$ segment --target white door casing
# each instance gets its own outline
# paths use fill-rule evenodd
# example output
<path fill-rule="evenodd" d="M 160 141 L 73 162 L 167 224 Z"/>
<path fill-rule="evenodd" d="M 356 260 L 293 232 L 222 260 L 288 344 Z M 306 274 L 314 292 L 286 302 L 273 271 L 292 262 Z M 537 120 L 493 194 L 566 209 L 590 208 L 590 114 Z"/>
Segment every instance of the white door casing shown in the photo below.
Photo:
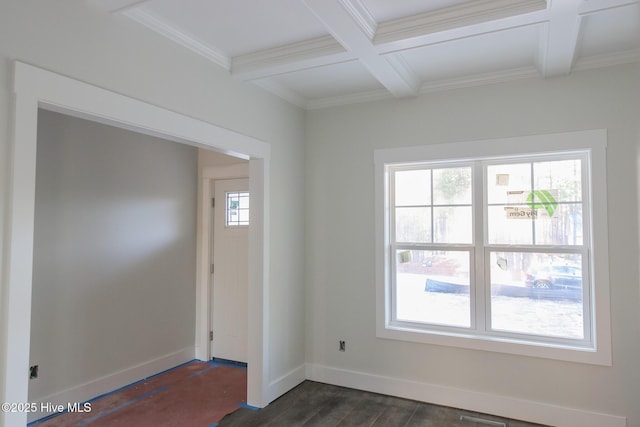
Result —
<path fill-rule="evenodd" d="M 33 248 L 33 225 L 35 192 L 36 134 L 38 109 L 41 108 L 187 144 L 208 148 L 244 159 L 249 159 L 251 182 L 252 204 L 249 259 L 249 338 L 248 405 L 263 407 L 272 399 L 266 374 L 269 365 L 267 352 L 269 337 L 266 318 L 268 312 L 265 297 L 268 292 L 269 234 L 267 230 L 269 206 L 270 146 L 260 140 L 73 79 L 16 61 L 14 72 L 14 118 L 8 214 L 5 225 L 8 235 L 5 257 L 8 272 L 2 276 L 7 286 L 6 300 L 2 300 L 2 308 L 7 310 L 5 324 L 0 332 L 5 337 L 1 368 L 4 381 L 0 382 L 0 398 L 6 402 L 26 402 L 28 398 L 28 379 L 30 327 Z M 207 304 L 208 284 L 199 260 L 196 293 L 196 355 L 207 336 L 202 330 L 208 323 Z M 27 413 L 0 413 L 0 426 L 26 425 Z"/>
<path fill-rule="evenodd" d="M 249 192 L 249 179 L 225 179 L 213 181 L 215 204 L 213 210 L 212 256 L 211 325 L 212 336 L 211 347 L 211 357 L 247 363 L 247 351 L 248 337 L 247 333 L 248 305 L 248 251 L 249 225 L 227 225 L 227 212 L 229 208 L 226 195 L 234 192 Z"/>

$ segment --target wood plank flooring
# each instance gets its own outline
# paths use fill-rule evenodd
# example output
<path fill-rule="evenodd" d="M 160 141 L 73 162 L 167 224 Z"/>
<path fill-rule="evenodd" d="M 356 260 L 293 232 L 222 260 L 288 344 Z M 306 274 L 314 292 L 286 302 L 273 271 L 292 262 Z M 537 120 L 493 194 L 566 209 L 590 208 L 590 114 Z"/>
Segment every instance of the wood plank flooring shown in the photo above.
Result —
<path fill-rule="evenodd" d="M 277 427 L 353 427 L 357 426 L 418 427 L 534 427 L 539 425 L 456 409 L 346 388 L 309 381 L 306 381 L 260 411 L 243 408 L 225 417 L 218 423 L 216 427 Z M 488 420 L 484 423 L 462 418 L 466 416 Z"/>

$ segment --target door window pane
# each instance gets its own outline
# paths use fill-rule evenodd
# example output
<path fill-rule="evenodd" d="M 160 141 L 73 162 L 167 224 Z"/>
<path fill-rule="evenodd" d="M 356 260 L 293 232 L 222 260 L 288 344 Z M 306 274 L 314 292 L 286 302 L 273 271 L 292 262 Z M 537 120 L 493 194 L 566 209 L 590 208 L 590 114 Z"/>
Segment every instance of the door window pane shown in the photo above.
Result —
<path fill-rule="evenodd" d="M 226 227 L 249 226 L 249 192 L 226 192 L 226 214 L 225 223 Z"/>

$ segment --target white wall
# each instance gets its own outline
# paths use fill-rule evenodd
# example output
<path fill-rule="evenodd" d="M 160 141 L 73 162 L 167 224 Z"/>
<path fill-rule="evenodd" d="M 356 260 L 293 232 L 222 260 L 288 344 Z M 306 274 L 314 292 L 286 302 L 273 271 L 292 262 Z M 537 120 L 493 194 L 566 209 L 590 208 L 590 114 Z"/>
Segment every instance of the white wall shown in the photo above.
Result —
<path fill-rule="evenodd" d="M 13 98 L 11 93 L 13 61 L 18 60 L 226 128 L 265 141 L 271 145 L 271 193 L 269 234 L 273 236 L 270 254 L 269 337 L 269 364 L 266 381 L 271 383 L 304 364 L 303 267 L 303 140 L 304 112 L 251 85 L 234 80 L 221 68 L 121 16 L 108 15 L 79 0 L 65 0 L 54 2 L 31 0 L 3 0 L 0 6 L 0 221 L 0 234 L 4 243 L 7 236 L 6 223 L 12 131 Z M 2 251 L 2 286 L 0 294 L 0 307 L 5 307 L 7 287 L 5 255 Z M 4 343 L 6 309 L 0 309 L 2 317 L 1 342 Z M 0 343 L 0 357 L 10 350 Z"/>
<path fill-rule="evenodd" d="M 420 390 L 438 390 L 437 397 L 453 402 L 465 400 L 505 413 L 512 408 L 493 408 L 480 402 L 508 402 L 503 398 L 545 403 L 557 406 L 628 417 L 628 426 L 640 426 L 640 409 L 637 398 L 640 394 L 640 309 L 638 263 L 638 149 L 640 142 L 640 65 L 633 65 L 580 73 L 561 78 L 515 82 L 430 94 L 414 99 L 385 101 L 309 112 L 307 116 L 307 241 L 307 359 L 313 377 L 339 379 L 354 386 L 376 388 L 380 384 L 388 384 L 387 392 L 415 386 Z M 607 166 L 613 356 L 613 367 L 605 367 L 381 339 L 375 337 L 374 234 L 374 196 L 373 153 L 375 149 L 591 129 L 608 128 Z M 347 340 L 347 352 L 338 352 L 339 339 Z M 570 421 L 556 419 L 558 425 L 570 425 Z M 529 417 L 541 419 L 542 414 L 529 413 Z M 478 399 L 468 398 L 475 392 Z"/>
<path fill-rule="evenodd" d="M 193 342 L 195 299 L 197 152 L 196 148 L 46 111 L 39 111 L 33 283 L 30 360 L 40 366 L 39 378 L 30 381 L 29 400 L 35 401 L 108 375 L 188 349 L 193 354 Z"/>

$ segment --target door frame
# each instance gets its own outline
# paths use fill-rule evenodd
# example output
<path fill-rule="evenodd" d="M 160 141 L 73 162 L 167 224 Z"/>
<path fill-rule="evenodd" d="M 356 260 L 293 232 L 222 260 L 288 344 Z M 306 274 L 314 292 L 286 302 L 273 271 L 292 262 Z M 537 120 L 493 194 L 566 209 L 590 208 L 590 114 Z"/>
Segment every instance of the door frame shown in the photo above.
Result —
<path fill-rule="evenodd" d="M 14 61 L 14 105 L 13 142 L 9 165 L 10 173 L 7 216 L 5 222 L 5 237 L 2 306 L 3 318 L 7 320 L 0 333 L 4 344 L 0 358 L 4 380 L 0 385 L 0 398 L 5 402 L 27 402 L 31 312 L 37 132 L 38 109 L 45 109 L 189 145 L 206 148 L 249 161 L 250 190 L 253 195 L 251 217 L 252 225 L 249 238 L 249 342 L 248 404 L 260 407 L 267 405 L 269 364 L 268 355 L 268 305 L 269 269 L 269 232 L 270 146 L 263 141 L 190 117 L 64 76 L 20 62 Z M 195 356 L 199 358 L 198 345 L 203 336 L 198 319 L 202 318 L 202 293 L 208 282 L 201 277 L 202 267 L 197 259 Z M 4 413 L 0 414 L 0 425 L 26 425 L 27 413 Z"/>
<path fill-rule="evenodd" d="M 250 166 L 247 162 L 228 165 L 214 166 L 206 166 L 201 170 L 198 221 L 199 227 L 198 231 L 199 245 L 198 255 L 200 268 L 199 273 L 203 279 L 199 283 L 203 286 L 200 291 L 201 299 L 197 302 L 200 306 L 202 317 L 197 320 L 200 332 L 196 341 L 196 357 L 202 360 L 211 360 L 211 349 L 209 338 L 210 321 L 213 308 L 211 291 L 212 287 L 210 270 L 211 258 L 211 233 L 213 229 L 213 224 L 211 212 L 211 200 L 213 196 L 212 184 L 215 180 L 249 178 L 250 192 L 252 187 L 250 172 Z M 250 223 L 253 219 L 252 214 L 254 203 L 252 196 L 250 215 Z M 251 281 L 248 288 L 251 292 Z M 251 241 L 251 227 L 249 231 Z M 252 312 L 249 308 L 249 317 Z M 250 299 L 249 304 L 251 304 L 251 294 Z M 249 341 L 251 346 L 251 337 Z"/>

